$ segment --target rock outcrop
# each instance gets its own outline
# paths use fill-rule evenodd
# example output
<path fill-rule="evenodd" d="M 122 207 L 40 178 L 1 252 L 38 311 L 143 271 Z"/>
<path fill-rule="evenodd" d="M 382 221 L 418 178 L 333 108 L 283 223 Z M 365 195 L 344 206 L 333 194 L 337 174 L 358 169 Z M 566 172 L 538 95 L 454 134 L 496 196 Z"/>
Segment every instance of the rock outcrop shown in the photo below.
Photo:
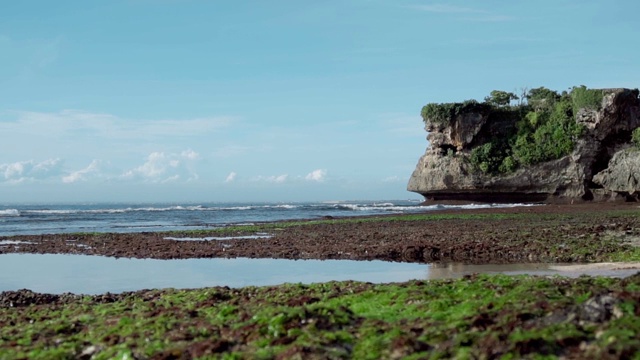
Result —
<path fill-rule="evenodd" d="M 572 152 L 564 157 L 530 166 L 522 166 L 511 172 L 500 174 L 489 174 L 478 170 L 470 161 L 472 149 L 496 138 L 503 137 L 515 128 L 518 119 L 506 116 L 491 118 L 490 112 L 484 104 L 467 107 L 446 121 L 425 117 L 425 128 L 428 133 L 429 147 L 419 161 L 408 183 L 407 190 L 422 194 L 426 200 L 443 201 L 452 200 L 498 202 L 572 201 L 576 200 L 599 201 L 614 199 L 624 199 L 628 201 L 638 201 L 640 196 L 640 151 L 634 149 L 631 141 L 632 131 L 640 126 L 640 104 L 638 90 L 622 89 L 605 89 L 600 110 L 580 109 L 576 111 L 575 121 L 583 125 L 585 130 L 582 136 L 576 140 Z"/>
<path fill-rule="evenodd" d="M 592 181 L 596 184 L 601 186 L 609 191 L 612 191 L 622 195 L 629 200 L 633 199 L 640 189 L 640 151 L 630 149 L 617 152 L 609 162 L 608 167 L 594 176 Z"/>

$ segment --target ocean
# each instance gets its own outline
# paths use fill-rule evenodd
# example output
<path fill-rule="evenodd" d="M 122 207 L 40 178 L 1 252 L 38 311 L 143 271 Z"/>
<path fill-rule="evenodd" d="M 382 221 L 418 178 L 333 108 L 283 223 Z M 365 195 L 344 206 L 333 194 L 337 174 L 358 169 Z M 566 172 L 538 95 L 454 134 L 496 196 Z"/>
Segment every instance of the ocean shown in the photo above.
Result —
<path fill-rule="evenodd" d="M 262 286 L 286 283 L 309 283 L 336 280 L 350 280 L 374 282 L 392 282 L 430 278 L 431 265 L 377 261 L 256 259 L 234 258 L 162 260 L 146 259 L 128 259 L 70 254 L 0 254 L 0 291 L 15 290 L 26 288 L 39 292 L 60 294 L 66 292 L 93 294 L 139 290 L 145 288 L 186 288 L 216 286 Z M 157 203 L 152 204 L 132 203 L 54 204 L 0 204 L 0 236 L 87 232 L 132 232 L 209 229 L 236 224 L 246 224 L 293 219 L 316 219 L 330 216 L 337 218 L 348 216 L 385 214 L 406 214 L 455 208 L 464 209 L 520 206 L 524 204 L 444 205 L 421 206 L 417 200 L 391 200 L 387 201 L 341 201 L 319 202 L 255 203 Z M 0 241 L 0 246 L 11 244 L 13 240 Z"/>
<path fill-rule="evenodd" d="M 156 203 L 152 204 L 132 203 L 45 204 L 19 204 L 0 205 L 0 236 L 67 233 L 82 232 L 141 232 L 202 229 L 222 227 L 232 224 L 246 224 L 294 219 L 315 219 L 327 216 L 336 217 L 387 214 L 401 214 L 440 210 L 450 208 L 472 208 L 514 206 L 519 204 L 450 205 L 441 205 L 421 206 L 419 200 L 392 200 L 388 201 L 344 201 L 269 203 Z"/>

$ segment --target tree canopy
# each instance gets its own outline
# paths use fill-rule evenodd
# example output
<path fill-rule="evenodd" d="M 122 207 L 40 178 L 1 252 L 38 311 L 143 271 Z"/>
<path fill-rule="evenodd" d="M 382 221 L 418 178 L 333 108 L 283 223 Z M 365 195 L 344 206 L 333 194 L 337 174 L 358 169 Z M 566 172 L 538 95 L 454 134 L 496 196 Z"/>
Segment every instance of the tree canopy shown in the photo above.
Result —
<path fill-rule="evenodd" d="M 499 106 L 505 106 L 509 105 L 512 100 L 517 100 L 520 98 L 513 93 L 499 90 L 492 90 L 489 96 L 485 97 L 485 102 L 486 102 L 492 105 Z"/>

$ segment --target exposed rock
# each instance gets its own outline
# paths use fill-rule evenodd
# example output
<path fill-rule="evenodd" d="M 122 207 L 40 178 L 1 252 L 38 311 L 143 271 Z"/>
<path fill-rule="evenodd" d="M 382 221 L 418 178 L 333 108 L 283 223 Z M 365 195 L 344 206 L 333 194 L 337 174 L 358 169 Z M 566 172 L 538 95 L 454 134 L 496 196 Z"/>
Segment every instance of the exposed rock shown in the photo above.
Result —
<path fill-rule="evenodd" d="M 16 291 L 8 291 L 0 292 L 0 308 L 5 307 L 23 307 L 31 305 L 35 305 L 55 303 L 61 301 L 67 301 L 76 297 L 75 295 L 66 293 L 61 295 L 36 293 L 27 289 L 23 289 Z"/>
<path fill-rule="evenodd" d="M 613 317 L 617 318 L 621 317 L 620 310 L 615 307 L 620 301 L 619 299 L 609 294 L 601 294 L 593 297 L 584 302 L 577 310 L 577 317 L 579 320 L 584 322 L 599 323 L 607 321 Z"/>
<path fill-rule="evenodd" d="M 434 148 L 455 148 L 460 151 L 465 145 L 470 143 L 486 123 L 488 119 L 490 108 L 486 106 L 476 105 L 467 107 L 468 112 L 465 112 L 457 116 L 449 127 L 441 122 L 429 121 L 429 118 L 425 122 L 425 129 L 429 132 L 428 139 Z"/>
<path fill-rule="evenodd" d="M 640 151 L 633 149 L 628 149 L 616 153 L 610 161 L 608 167 L 594 176 L 592 181 L 596 184 L 603 186 L 603 188 L 623 194 L 628 197 L 637 199 L 640 195 Z"/>
<path fill-rule="evenodd" d="M 505 136 L 515 126 L 517 119 L 502 115 L 492 119 L 486 106 L 473 106 L 445 122 L 425 118 L 425 129 L 429 132 L 427 139 L 430 144 L 425 153 L 420 159 L 409 181 L 407 189 L 421 194 L 428 200 L 444 201 L 449 200 L 502 202 L 525 201 L 554 201 L 599 200 L 623 198 L 629 200 L 638 199 L 640 172 L 640 155 L 624 150 L 630 147 L 631 132 L 640 125 L 640 102 L 637 90 L 621 89 L 605 89 L 600 110 L 581 109 L 576 112 L 576 121 L 584 125 L 586 129 L 585 134 L 576 141 L 573 152 L 561 158 L 527 167 L 522 167 L 511 173 L 498 175 L 486 174 L 474 168 L 470 161 L 471 149 L 491 140 Z"/>

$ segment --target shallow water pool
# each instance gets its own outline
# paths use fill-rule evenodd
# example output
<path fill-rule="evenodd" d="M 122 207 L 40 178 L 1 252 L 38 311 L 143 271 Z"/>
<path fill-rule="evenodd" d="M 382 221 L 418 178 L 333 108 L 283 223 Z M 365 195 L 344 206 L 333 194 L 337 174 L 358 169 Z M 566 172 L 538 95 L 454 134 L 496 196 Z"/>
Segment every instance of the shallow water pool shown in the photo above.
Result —
<path fill-rule="evenodd" d="M 400 282 L 417 279 L 428 279 L 456 278 L 475 273 L 499 273 L 513 275 L 525 274 L 544 275 L 556 275 L 576 277 L 584 274 L 621 277 L 632 275 L 639 271 L 640 263 L 600 264 L 546 264 L 542 263 L 493 265 L 441 264 L 423 264 L 376 261 L 320 260 L 250 259 L 245 258 L 227 259 L 190 259 L 168 260 L 115 258 L 98 256 L 51 254 L 1 254 L 0 259 L 0 291 L 26 289 L 46 293 L 58 293 L 99 294 L 107 292 L 115 293 L 155 288 L 194 288 L 218 286 L 238 287 L 276 285 L 286 283 L 312 283 L 332 281 L 352 280 L 377 283 Z"/>
<path fill-rule="evenodd" d="M 0 291 L 24 289 L 29 289 L 37 292 L 56 293 L 70 292 L 87 294 L 112 293 L 154 288 L 195 288 L 213 286 L 226 286 L 233 287 L 273 285 L 285 283 L 306 283 L 325 282 L 335 280 L 353 280 L 371 282 L 399 282 L 414 279 L 426 279 L 428 266 L 423 264 L 396 263 L 379 261 L 310 260 L 256 259 L 239 258 L 233 259 L 190 259 L 168 260 L 114 258 L 97 256 L 50 254 L 2 254 L 0 258 Z"/>

